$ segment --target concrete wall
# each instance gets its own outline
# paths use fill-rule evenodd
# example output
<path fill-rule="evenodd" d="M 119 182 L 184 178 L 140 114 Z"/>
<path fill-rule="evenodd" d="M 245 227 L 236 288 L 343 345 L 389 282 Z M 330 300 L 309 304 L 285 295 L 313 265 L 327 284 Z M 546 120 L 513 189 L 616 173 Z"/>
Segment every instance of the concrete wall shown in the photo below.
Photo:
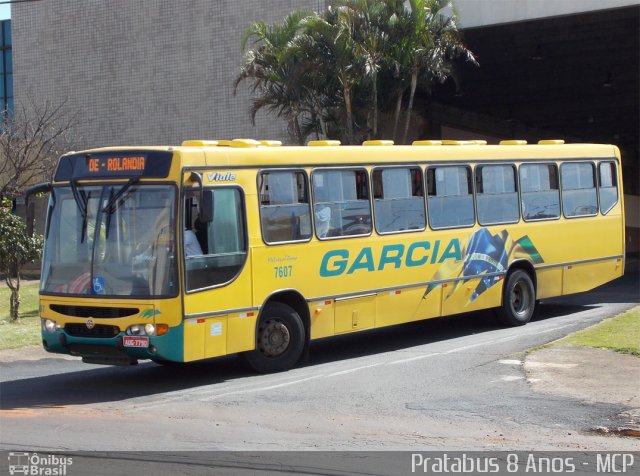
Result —
<path fill-rule="evenodd" d="M 243 30 L 254 19 L 264 19 L 270 22 L 282 18 L 294 9 L 322 9 L 325 1 L 313 0 L 239 0 L 49 0 L 45 2 L 14 3 L 12 13 L 15 97 L 17 101 L 28 99 L 60 101 L 67 100 L 69 109 L 81 111 L 82 124 L 80 128 L 84 146 L 93 147 L 110 145 L 155 144 L 179 144 L 183 140 L 246 137 L 283 139 L 286 135 L 286 126 L 283 122 L 260 114 L 255 128 L 250 123 L 248 86 L 241 87 L 237 96 L 233 96 L 233 81 L 242 62 L 241 39 Z"/>
<path fill-rule="evenodd" d="M 466 28 L 519 21 L 599 10 L 636 5 L 640 5 L 639 0 L 453 0 L 459 11 L 461 25 Z"/>
<path fill-rule="evenodd" d="M 625 205 L 626 245 L 626 252 L 640 253 L 640 197 L 633 195 L 624 195 Z"/>

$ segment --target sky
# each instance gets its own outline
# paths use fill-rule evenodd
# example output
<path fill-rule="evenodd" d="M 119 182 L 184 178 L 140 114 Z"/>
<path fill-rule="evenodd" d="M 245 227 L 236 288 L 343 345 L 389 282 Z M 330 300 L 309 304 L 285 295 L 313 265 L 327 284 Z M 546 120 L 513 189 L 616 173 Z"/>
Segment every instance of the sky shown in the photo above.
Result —
<path fill-rule="evenodd" d="M 8 4 L 2 4 L 4 5 L 0 5 L 0 20 L 10 19 L 10 5 Z"/>

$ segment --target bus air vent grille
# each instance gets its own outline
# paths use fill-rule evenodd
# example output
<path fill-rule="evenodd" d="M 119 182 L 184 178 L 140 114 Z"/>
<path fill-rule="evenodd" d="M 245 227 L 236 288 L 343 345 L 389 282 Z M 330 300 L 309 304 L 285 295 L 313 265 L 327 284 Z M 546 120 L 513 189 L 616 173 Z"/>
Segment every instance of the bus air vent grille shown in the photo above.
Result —
<path fill-rule="evenodd" d="M 139 313 L 139 308 L 133 308 L 107 307 L 83 306 L 61 305 L 53 304 L 49 306 L 51 310 L 57 313 L 69 316 L 87 318 L 91 317 L 96 318 L 120 318 L 135 315 Z"/>
<path fill-rule="evenodd" d="M 117 326 L 97 325 L 90 329 L 85 324 L 69 323 L 64 326 L 65 332 L 70 335 L 76 337 L 105 338 L 112 338 L 118 335 L 120 331 Z"/>

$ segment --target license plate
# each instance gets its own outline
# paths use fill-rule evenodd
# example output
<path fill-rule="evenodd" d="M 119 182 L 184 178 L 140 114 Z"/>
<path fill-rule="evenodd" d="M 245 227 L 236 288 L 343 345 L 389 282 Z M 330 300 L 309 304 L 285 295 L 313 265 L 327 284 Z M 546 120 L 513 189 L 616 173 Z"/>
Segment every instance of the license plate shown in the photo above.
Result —
<path fill-rule="evenodd" d="M 124 336 L 123 341 L 123 346 L 126 347 L 145 348 L 149 347 L 149 337 L 133 336 Z"/>

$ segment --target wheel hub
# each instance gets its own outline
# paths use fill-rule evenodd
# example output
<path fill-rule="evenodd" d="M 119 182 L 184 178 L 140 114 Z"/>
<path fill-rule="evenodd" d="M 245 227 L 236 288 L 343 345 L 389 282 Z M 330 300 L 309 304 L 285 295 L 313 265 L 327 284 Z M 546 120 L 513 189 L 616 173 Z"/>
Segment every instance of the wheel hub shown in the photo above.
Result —
<path fill-rule="evenodd" d="M 525 313 L 528 307 L 528 294 L 526 290 L 521 283 L 517 283 L 514 287 L 512 291 L 511 298 L 511 302 L 513 311 L 517 314 L 521 314 Z"/>
<path fill-rule="evenodd" d="M 281 322 L 275 319 L 268 319 L 260 329 L 259 350 L 268 357 L 276 357 L 284 353 L 289 345 L 291 336 L 288 328 Z"/>

